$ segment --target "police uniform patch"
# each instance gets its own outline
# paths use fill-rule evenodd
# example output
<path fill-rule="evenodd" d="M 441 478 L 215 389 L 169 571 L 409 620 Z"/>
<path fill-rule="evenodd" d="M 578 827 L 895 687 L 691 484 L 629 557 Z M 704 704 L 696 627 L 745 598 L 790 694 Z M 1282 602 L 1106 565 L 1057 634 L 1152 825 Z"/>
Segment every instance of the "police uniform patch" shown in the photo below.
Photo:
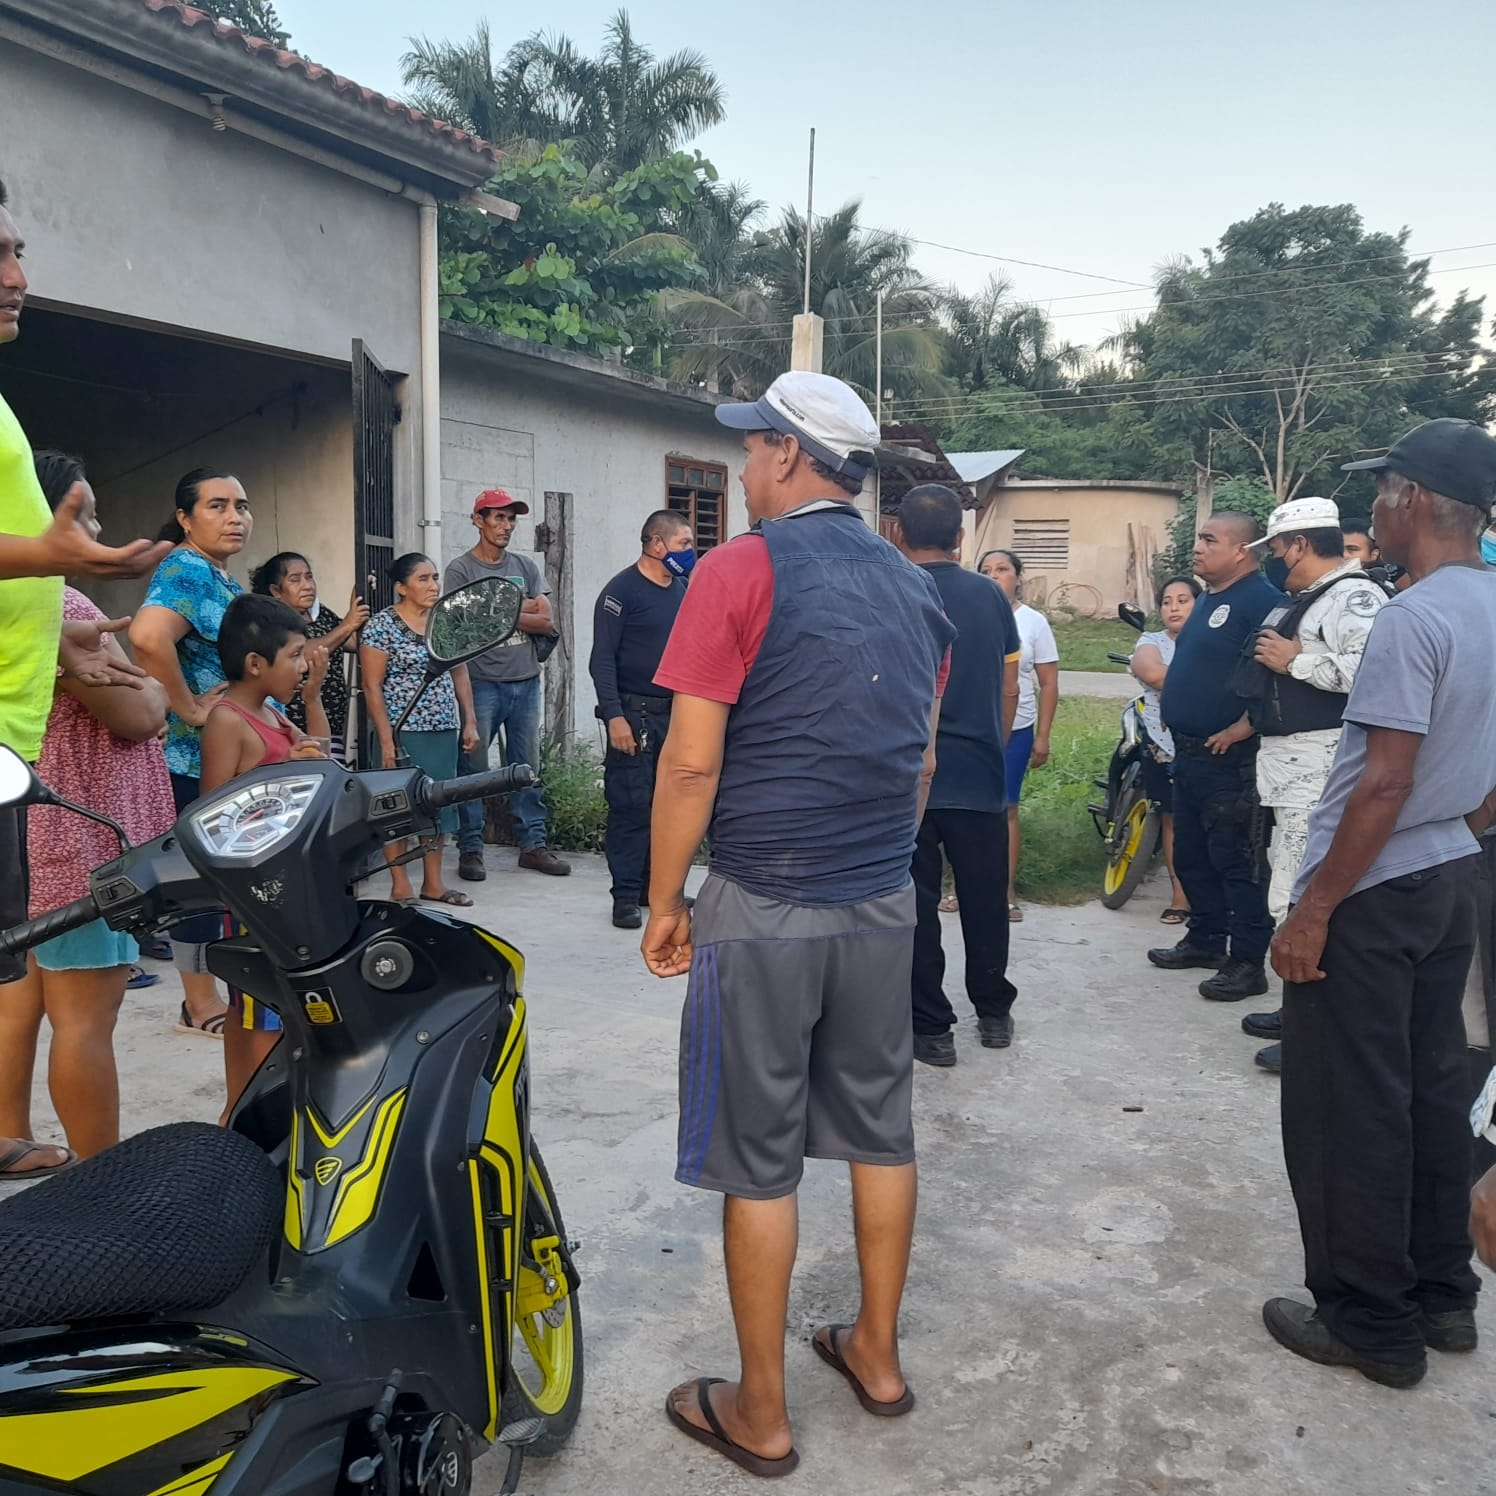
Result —
<path fill-rule="evenodd" d="M 1346 602 L 1347 610 L 1359 617 L 1370 617 L 1377 613 L 1381 604 L 1385 599 L 1370 591 L 1363 589 L 1351 594 Z"/>
<path fill-rule="evenodd" d="M 622 607 L 621 603 L 610 595 L 605 595 L 603 601 L 603 606 L 605 611 L 616 616 L 621 616 L 622 612 Z"/>
<path fill-rule="evenodd" d="M 1221 604 L 1209 615 L 1208 626 L 1213 629 L 1217 629 L 1223 626 L 1229 618 L 1231 610 L 1229 604 Z"/>

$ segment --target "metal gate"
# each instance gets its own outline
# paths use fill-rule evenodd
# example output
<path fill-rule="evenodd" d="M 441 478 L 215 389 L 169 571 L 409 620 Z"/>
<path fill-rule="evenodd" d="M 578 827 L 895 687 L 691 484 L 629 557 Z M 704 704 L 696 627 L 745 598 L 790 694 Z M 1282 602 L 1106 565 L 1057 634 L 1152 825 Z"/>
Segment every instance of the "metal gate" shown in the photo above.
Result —
<path fill-rule="evenodd" d="M 375 612 L 393 603 L 393 589 L 387 570 L 395 558 L 394 429 L 402 417 L 393 380 L 360 338 L 352 344 L 352 376 L 354 463 L 355 561 L 367 604 Z"/>
<path fill-rule="evenodd" d="M 354 565 L 365 601 L 374 613 L 390 605 L 395 600 L 388 570 L 395 557 L 395 490 L 394 429 L 401 419 L 394 381 L 360 338 L 352 343 L 353 448 L 354 452 Z M 352 706 L 363 729 L 355 733 L 351 714 L 349 726 L 349 748 L 358 743 L 357 766 L 378 767 L 378 754 L 370 736 L 359 692 L 360 678 L 355 655 Z"/>

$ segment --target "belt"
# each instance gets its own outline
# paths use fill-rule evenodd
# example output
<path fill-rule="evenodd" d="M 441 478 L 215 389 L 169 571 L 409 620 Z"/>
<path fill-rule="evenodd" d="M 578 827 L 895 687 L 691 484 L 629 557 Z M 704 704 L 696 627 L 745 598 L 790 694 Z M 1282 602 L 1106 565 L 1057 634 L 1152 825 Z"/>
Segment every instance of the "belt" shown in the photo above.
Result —
<path fill-rule="evenodd" d="M 1255 736 L 1234 744 L 1226 750 L 1226 755 L 1215 754 L 1207 745 L 1208 739 L 1189 736 L 1173 730 L 1172 735 L 1176 750 L 1176 755 L 1186 753 L 1200 754 L 1215 757 L 1226 756 L 1241 748 L 1251 746 L 1255 748 L 1256 742 Z"/>
<path fill-rule="evenodd" d="M 629 693 L 620 693 L 620 700 L 623 705 L 637 710 L 669 712 L 673 706 L 673 696 L 658 697 L 638 695 Z"/>

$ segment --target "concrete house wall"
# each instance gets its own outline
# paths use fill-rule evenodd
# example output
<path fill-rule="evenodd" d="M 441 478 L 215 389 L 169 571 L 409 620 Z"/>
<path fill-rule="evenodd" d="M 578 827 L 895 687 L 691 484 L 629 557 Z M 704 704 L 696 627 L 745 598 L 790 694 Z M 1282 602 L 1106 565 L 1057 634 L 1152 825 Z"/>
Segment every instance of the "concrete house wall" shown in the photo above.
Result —
<path fill-rule="evenodd" d="M 680 456 L 727 465 L 724 511 L 726 537 L 748 528 L 738 475 L 742 454 L 740 440 L 714 422 L 714 398 L 630 373 L 619 366 L 448 324 L 442 336 L 442 563 L 474 544 L 471 502 L 484 487 L 502 486 L 531 504 L 533 512 L 517 526 L 514 548 L 535 555 L 534 534 L 547 490 L 573 493 L 574 617 L 557 621 L 572 641 L 575 666 L 574 731 L 587 742 L 598 742 L 591 681 L 586 672 L 596 597 L 608 579 L 639 556 L 639 525 L 650 512 L 666 506 L 666 458 Z"/>
<path fill-rule="evenodd" d="M 1047 568 L 1025 557 L 1025 579 L 1031 598 L 1037 599 L 1067 582 L 1095 589 L 1100 595 L 1099 605 L 1088 592 L 1075 597 L 1084 612 L 1093 603 L 1099 613 L 1113 614 L 1118 604 L 1128 599 L 1129 524 L 1137 537 L 1146 526 L 1155 553 L 1167 543 L 1167 526 L 1176 513 L 1181 490 L 1164 484 L 1072 480 L 1013 480 L 993 487 L 976 523 L 970 526 L 962 557 L 971 565 L 987 548 L 1014 548 L 1022 557 L 1023 545 L 1014 543 L 1015 521 L 1068 521 L 1069 557 L 1065 568 Z"/>

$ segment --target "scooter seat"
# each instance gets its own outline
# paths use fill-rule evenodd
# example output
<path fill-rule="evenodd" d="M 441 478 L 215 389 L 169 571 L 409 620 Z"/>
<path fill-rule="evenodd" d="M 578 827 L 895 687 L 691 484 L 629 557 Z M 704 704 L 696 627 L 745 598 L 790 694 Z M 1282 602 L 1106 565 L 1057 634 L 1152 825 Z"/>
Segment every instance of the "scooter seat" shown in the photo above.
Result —
<path fill-rule="evenodd" d="M 176 1123 L 141 1133 L 0 1203 L 0 1330 L 75 1323 L 91 1319 L 173 1313 L 210 1308 L 232 1293 L 260 1261 L 283 1216 L 284 1189 L 278 1173 L 262 1150 L 239 1133 L 201 1123 Z"/>

